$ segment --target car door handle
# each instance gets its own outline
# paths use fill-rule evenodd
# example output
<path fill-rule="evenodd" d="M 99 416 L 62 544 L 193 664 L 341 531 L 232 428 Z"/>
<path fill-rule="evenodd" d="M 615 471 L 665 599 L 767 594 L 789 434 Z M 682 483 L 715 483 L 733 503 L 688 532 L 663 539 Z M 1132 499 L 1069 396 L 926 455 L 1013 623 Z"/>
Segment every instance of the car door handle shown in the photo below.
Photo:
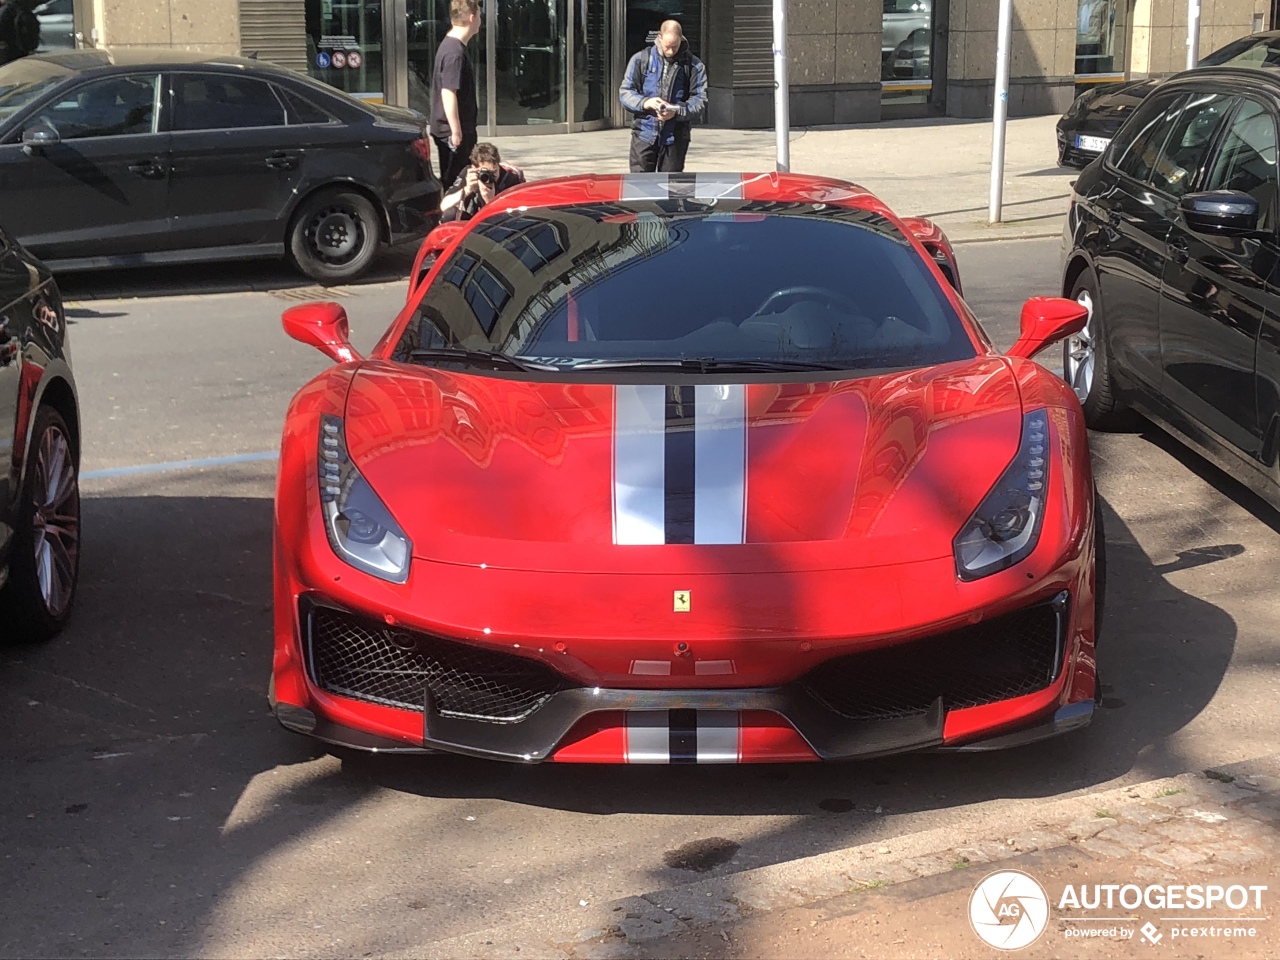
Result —
<path fill-rule="evenodd" d="M 130 171 L 145 179 L 162 179 L 166 174 L 165 167 L 154 160 L 145 160 L 132 163 L 128 167 Z"/>
<path fill-rule="evenodd" d="M 274 153 L 265 160 L 267 166 L 274 169 L 285 170 L 293 170 L 297 168 L 299 164 L 299 158 L 297 154 L 278 153 Z"/>

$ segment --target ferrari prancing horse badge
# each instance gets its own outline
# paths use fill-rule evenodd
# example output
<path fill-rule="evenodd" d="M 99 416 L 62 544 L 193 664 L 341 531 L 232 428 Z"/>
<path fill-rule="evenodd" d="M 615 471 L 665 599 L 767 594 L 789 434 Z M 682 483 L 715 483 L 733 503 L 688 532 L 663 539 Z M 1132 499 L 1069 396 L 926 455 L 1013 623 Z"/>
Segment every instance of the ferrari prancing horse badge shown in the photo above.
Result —
<path fill-rule="evenodd" d="M 690 612 L 691 593 L 686 590 L 676 590 L 674 593 L 674 612 Z"/>

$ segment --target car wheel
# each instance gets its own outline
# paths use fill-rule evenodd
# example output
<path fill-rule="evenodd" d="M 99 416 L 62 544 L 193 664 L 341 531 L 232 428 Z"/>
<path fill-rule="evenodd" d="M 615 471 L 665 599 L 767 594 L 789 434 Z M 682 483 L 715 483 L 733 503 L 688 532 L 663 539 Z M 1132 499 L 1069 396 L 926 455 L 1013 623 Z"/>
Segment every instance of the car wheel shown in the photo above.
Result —
<path fill-rule="evenodd" d="M 378 250 L 380 235 L 378 212 L 369 199 L 357 191 L 346 189 L 332 189 L 322 191 L 306 199 L 295 213 L 289 232 L 289 252 L 291 261 L 301 272 L 318 281 L 331 283 L 348 281 L 356 278 L 368 268 Z"/>
<path fill-rule="evenodd" d="M 1086 423 L 1090 428 L 1101 429 L 1118 425 L 1123 407 L 1116 398 L 1114 384 L 1110 376 L 1111 363 L 1106 346 L 1104 317 L 1095 281 L 1090 271 L 1085 271 L 1077 280 L 1070 295 L 1088 310 L 1088 318 L 1085 329 L 1065 340 L 1063 358 L 1063 377 L 1073 388 L 1083 407 Z"/>
<path fill-rule="evenodd" d="M 11 546 L 8 581 L 0 595 L 0 620 L 14 628 L 14 639 L 38 643 L 59 634 L 69 618 L 78 578 L 80 543 L 80 504 L 77 461 L 72 436 L 60 413 L 44 405 L 37 412 Z"/>

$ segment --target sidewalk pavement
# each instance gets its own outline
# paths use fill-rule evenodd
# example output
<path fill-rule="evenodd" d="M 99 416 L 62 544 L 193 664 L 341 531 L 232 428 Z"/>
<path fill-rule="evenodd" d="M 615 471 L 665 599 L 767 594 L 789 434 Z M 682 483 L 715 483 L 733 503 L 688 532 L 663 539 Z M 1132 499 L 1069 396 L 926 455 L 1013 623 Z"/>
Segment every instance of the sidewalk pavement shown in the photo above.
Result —
<path fill-rule="evenodd" d="M 933 830 L 687 884 L 613 902 L 581 904 L 581 915 L 532 918 L 525 923 L 418 946 L 411 955 L 426 958 L 560 958 L 564 960 L 637 960 L 641 958 L 763 958 L 795 960 L 814 958 L 991 958 L 1002 954 L 980 941 L 969 924 L 970 898 L 979 882 L 995 871 L 1019 870 L 1039 881 L 1048 897 L 1049 917 L 1042 936 L 1019 954 L 1026 957 L 1203 957 L 1276 958 L 1280 949 L 1280 754 L 1206 771 L 1042 803 L 1028 816 L 1025 806 L 978 813 L 961 827 Z M 1173 885 L 1244 889 L 1247 902 L 1216 903 L 1212 909 L 1188 909 L 1189 893 L 1172 894 Z M 1132 905 L 1133 892 L 1114 891 L 1112 908 L 1088 909 L 1095 885 L 1134 886 L 1153 902 Z M 1073 885 L 1082 906 L 1063 905 L 1067 885 Z M 1168 887 L 1168 905 L 1156 902 Z"/>
<path fill-rule="evenodd" d="M 928 216 L 940 224 L 953 242 L 1060 235 L 1071 186 L 1080 171 L 1056 166 L 1055 116 L 1010 119 L 1007 125 L 1003 223 L 988 225 L 992 123 L 941 118 L 792 131 L 790 140 L 791 168 L 794 172 L 835 177 L 867 187 L 901 216 Z M 630 130 L 621 129 L 586 133 L 523 136 L 494 138 L 505 161 L 520 165 L 531 179 L 586 173 L 626 173 Z M 767 172 L 775 169 L 775 131 L 695 128 L 686 166 L 688 172 Z"/>

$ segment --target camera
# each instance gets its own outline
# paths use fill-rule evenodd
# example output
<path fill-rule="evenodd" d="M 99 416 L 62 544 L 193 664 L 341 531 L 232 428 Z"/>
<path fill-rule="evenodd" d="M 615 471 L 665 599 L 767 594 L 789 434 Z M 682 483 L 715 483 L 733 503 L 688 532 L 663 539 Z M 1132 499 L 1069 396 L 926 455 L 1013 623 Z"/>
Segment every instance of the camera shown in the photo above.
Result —
<path fill-rule="evenodd" d="M 493 171 L 486 168 L 480 168 L 477 172 L 477 180 L 481 183 L 492 186 L 496 183 L 496 175 Z"/>

